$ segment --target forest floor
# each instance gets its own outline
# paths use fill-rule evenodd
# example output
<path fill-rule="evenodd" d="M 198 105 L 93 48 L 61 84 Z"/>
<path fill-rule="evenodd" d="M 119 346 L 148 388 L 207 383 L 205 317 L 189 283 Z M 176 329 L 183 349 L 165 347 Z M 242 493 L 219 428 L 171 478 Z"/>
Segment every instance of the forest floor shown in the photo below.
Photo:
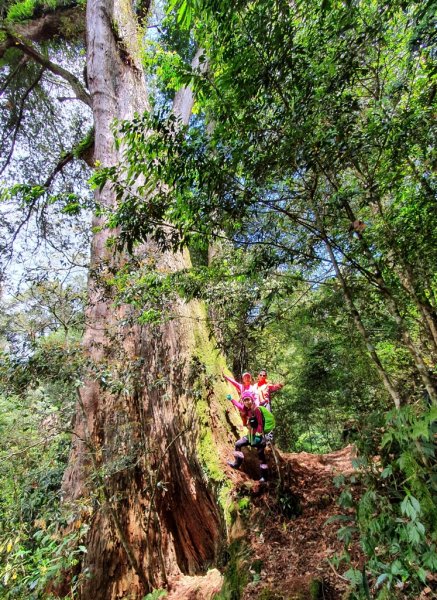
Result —
<path fill-rule="evenodd" d="M 338 522 L 327 523 L 329 518 L 345 512 L 336 504 L 341 490 L 335 486 L 333 480 L 336 475 L 352 473 L 353 446 L 349 446 L 339 451 L 323 455 L 304 453 L 293 454 L 277 453 L 276 476 L 268 484 L 255 481 L 248 475 L 239 471 L 229 473 L 235 485 L 232 495 L 240 507 L 240 513 L 231 533 L 233 540 L 242 542 L 234 569 L 236 577 L 242 587 L 241 600 L 342 600 L 348 587 L 348 582 L 332 563 L 332 559 L 343 552 L 343 544 L 336 535 L 340 526 Z M 216 568 L 203 577 L 181 577 L 171 586 L 168 598 L 172 600 L 212 600 L 222 585 L 222 576 Z M 353 539 L 349 549 L 354 567 L 359 568 L 361 559 L 357 541 Z M 223 591 L 219 598 L 228 598 L 227 593 Z M 283 485 L 279 488 L 278 471 Z M 229 592 L 229 599 L 239 597 Z"/>

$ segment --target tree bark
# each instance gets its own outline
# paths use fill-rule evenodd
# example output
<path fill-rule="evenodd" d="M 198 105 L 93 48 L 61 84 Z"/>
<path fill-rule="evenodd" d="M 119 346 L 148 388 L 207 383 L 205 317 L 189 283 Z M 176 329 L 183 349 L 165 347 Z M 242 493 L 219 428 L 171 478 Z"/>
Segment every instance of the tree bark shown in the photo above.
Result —
<path fill-rule="evenodd" d="M 122 256 L 114 256 L 106 243 L 110 235 L 100 217 L 95 217 L 89 284 L 89 303 L 84 345 L 89 361 L 89 375 L 80 392 L 75 425 L 75 439 L 63 485 L 65 501 L 77 506 L 92 502 L 96 506 L 89 524 L 86 555 L 83 564 L 80 594 L 81 599 L 108 600 L 124 597 L 141 598 L 154 587 L 161 587 L 176 573 L 199 573 L 215 560 L 224 532 L 223 519 L 217 500 L 218 489 L 227 482 L 219 458 L 221 444 L 229 443 L 226 419 L 212 382 L 224 364 L 213 351 L 200 305 L 179 303 L 173 308 L 179 317 L 166 324 L 150 327 L 129 324 L 130 313 L 128 307 L 114 308 L 108 281 L 125 260 Z M 112 130 L 114 119 L 129 119 L 147 109 L 147 94 L 140 59 L 137 25 L 128 0 L 88 0 L 87 8 L 88 79 L 95 124 L 95 160 L 104 166 L 114 166 L 122 157 L 122 149 L 115 148 Z M 141 248 L 142 259 L 157 261 L 160 269 L 169 271 L 186 267 L 188 260 L 184 254 L 159 255 L 153 244 Z M 108 184 L 97 195 L 97 202 L 107 208 L 114 206 L 116 197 Z M 186 102 L 182 102 L 183 112 L 188 110 Z"/>

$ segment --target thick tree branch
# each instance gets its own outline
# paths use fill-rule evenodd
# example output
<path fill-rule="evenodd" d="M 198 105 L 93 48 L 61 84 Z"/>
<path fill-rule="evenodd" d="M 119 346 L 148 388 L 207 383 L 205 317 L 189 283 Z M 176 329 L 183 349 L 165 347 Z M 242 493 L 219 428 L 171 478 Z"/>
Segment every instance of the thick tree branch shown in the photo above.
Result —
<path fill-rule="evenodd" d="M 88 106 L 91 107 L 91 99 L 88 93 L 77 77 L 59 65 L 53 62 L 42 54 L 28 41 L 21 37 L 17 36 L 14 32 L 7 30 L 6 35 L 9 42 L 9 47 L 19 48 L 22 52 L 41 65 L 55 74 L 61 77 L 69 83 L 77 98 L 83 102 Z"/>
<path fill-rule="evenodd" d="M 87 166 L 93 167 L 94 139 L 94 131 L 93 129 L 88 132 L 86 137 L 68 152 L 61 156 L 57 164 L 44 183 L 44 187 L 47 188 L 50 186 L 57 174 L 61 172 L 65 166 L 75 159 L 80 159 L 86 162 Z"/>

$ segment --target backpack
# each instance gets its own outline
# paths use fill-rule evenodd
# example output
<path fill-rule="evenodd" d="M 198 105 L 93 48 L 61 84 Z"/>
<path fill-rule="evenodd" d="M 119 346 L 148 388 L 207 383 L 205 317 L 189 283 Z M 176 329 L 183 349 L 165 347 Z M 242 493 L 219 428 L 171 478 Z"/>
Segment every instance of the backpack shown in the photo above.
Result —
<path fill-rule="evenodd" d="M 264 433 L 268 433 L 270 432 L 275 428 L 276 424 L 275 418 L 273 414 L 266 408 L 264 406 L 260 406 L 258 407 L 261 413 L 263 420 L 263 429 Z"/>

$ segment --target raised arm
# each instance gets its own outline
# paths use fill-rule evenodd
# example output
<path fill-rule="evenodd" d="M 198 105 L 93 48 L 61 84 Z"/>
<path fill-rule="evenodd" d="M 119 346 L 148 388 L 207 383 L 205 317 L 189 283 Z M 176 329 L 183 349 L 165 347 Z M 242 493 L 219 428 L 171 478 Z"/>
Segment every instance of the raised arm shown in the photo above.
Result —
<path fill-rule="evenodd" d="M 230 400 L 232 403 L 240 412 L 243 411 L 244 407 L 244 405 L 243 403 L 236 400 L 232 398 Z"/>
<path fill-rule="evenodd" d="M 236 388 L 240 396 L 243 388 L 243 385 L 232 378 L 223 373 L 222 374 L 223 376 L 226 381 L 227 381 Z"/>
<path fill-rule="evenodd" d="M 281 383 L 274 384 L 272 383 L 268 383 L 268 387 L 269 393 L 275 392 L 283 388 L 285 384 Z"/>

